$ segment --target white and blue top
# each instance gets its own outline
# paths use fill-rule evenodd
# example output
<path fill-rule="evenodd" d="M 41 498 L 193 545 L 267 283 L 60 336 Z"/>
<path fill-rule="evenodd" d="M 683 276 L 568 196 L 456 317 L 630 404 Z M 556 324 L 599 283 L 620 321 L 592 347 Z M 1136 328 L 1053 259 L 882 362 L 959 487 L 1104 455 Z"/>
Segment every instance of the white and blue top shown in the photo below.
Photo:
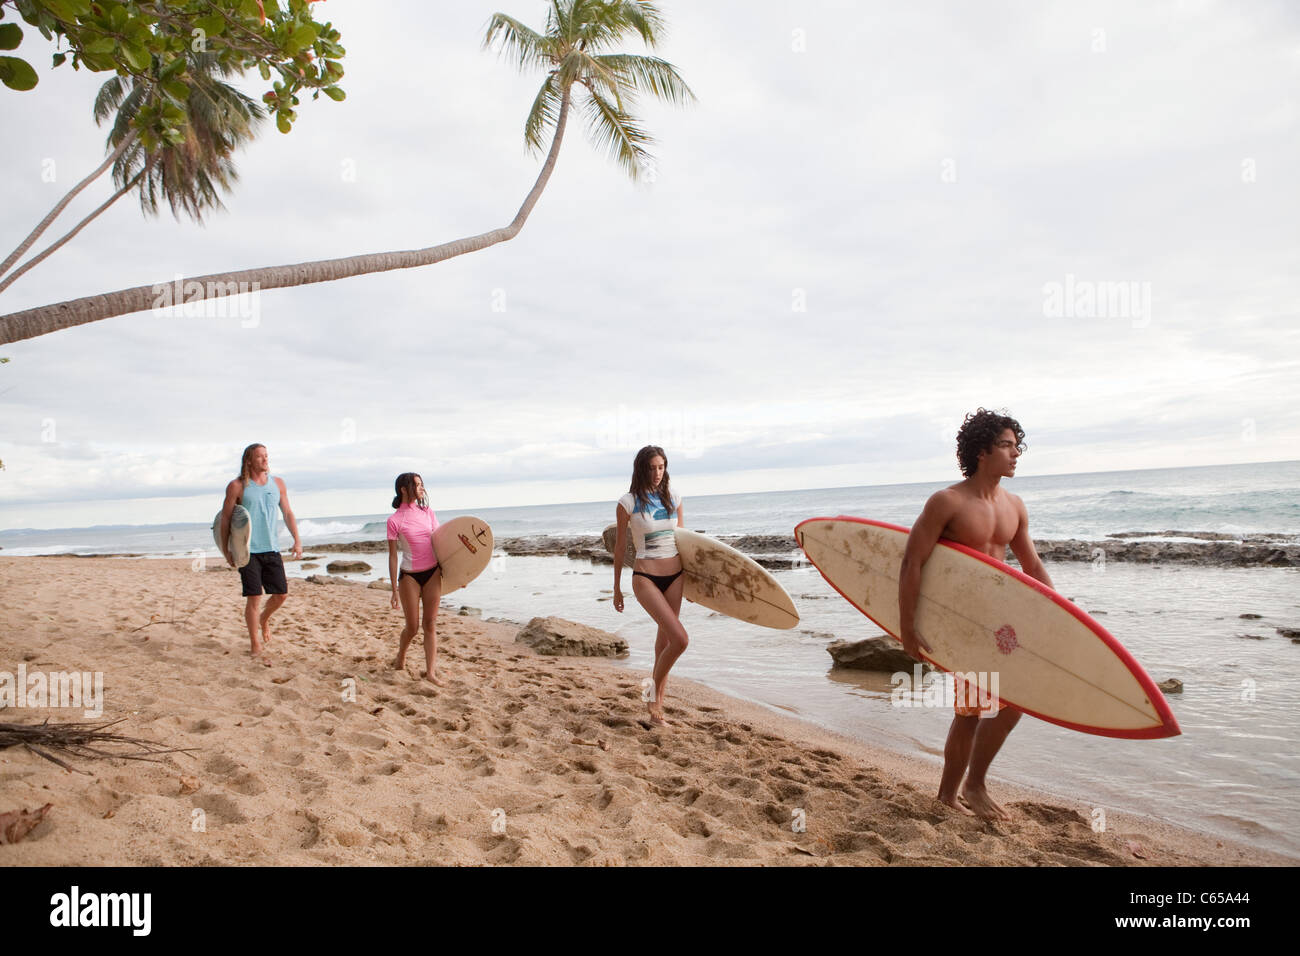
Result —
<path fill-rule="evenodd" d="M 677 494 L 672 495 L 671 509 L 665 508 L 656 492 L 649 495 L 650 510 L 649 511 L 628 492 L 619 499 L 618 504 L 629 517 L 629 528 L 633 535 L 637 559 L 673 557 L 677 555 L 674 529 L 677 524 L 677 511 L 682 499 Z"/>

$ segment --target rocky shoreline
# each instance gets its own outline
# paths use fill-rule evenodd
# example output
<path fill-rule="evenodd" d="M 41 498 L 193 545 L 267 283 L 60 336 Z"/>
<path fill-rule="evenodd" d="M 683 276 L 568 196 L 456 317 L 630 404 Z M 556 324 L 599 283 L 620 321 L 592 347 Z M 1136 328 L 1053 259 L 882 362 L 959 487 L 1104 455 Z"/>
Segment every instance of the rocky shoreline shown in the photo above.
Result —
<path fill-rule="evenodd" d="M 1300 536 L 1250 534 L 1237 537 L 1220 533 L 1175 531 L 1135 532 L 1107 535 L 1105 540 L 1035 540 L 1036 549 L 1045 561 L 1164 563 L 1209 567 L 1300 567 Z M 613 564 L 597 535 L 520 537 L 499 539 L 497 549 L 513 556 L 565 556 L 598 564 Z M 718 539 L 743 552 L 768 569 L 785 570 L 804 564 L 792 535 L 718 535 Z M 311 551 L 337 553 L 374 553 L 387 551 L 386 540 L 312 545 Z M 1186 539 L 1150 541 L 1152 537 Z M 1008 553 L 1008 562 L 1014 564 L 1014 557 Z"/>

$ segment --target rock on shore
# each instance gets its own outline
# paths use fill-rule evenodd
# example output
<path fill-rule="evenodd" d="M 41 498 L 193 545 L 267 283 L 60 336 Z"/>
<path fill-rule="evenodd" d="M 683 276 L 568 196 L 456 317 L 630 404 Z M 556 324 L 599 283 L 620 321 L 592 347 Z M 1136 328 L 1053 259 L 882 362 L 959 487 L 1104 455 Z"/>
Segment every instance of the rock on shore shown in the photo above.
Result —
<path fill-rule="evenodd" d="M 1300 567 L 1300 536 L 1251 534 L 1238 537 L 1214 532 L 1127 532 L 1100 540 L 1035 540 L 1035 548 L 1045 561 L 1096 561 L 1101 554 L 1105 561 L 1185 564 L 1208 567 Z M 511 556 L 564 556 L 603 565 L 613 564 L 598 535 L 511 537 L 498 540 L 497 548 Z M 768 569 L 779 570 L 806 565 L 792 535 L 722 535 L 717 539 L 743 552 Z M 339 553 L 380 553 L 387 550 L 387 541 L 360 542 L 312 545 L 312 550 Z M 1143 539 L 1160 536 L 1192 539 L 1179 541 L 1152 541 Z M 1008 550 L 1007 563 L 1017 563 Z"/>
<path fill-rule="evenodd" d="M 533 617 L 518 633 L 515 640 L 531 647 L 540 654 L 559 656 L 620 656 L 628 652 L 627 642 L 620 637 L 598 629 L 556 617 Z"/>
<path fill-rule="evenodd" d="M 833 659 L 833 667 L 838 668 L 878 671 L 890 673 L 901 671 L 910 672 L 917 663 L 903 651 L 900 644 L 891 638 L 881 636 L 855 641 L 840 640 L 828 645 L 826 649 Z"/>

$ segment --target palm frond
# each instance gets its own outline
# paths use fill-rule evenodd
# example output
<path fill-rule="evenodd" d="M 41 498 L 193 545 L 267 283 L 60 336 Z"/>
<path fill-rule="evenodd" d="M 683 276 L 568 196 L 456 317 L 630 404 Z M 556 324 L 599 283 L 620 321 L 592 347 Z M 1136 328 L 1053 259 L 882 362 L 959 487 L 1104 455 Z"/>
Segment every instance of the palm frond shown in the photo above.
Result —
<path fill-rule="evenodd" d="M 604 150 L 635 181 L 640 178 L 643 164 L 649 160 L 649 154 L 645 147 L 653 142 L 652 138 L 636 124 L 634 118 L 608 101 L 597 92 L 589 89 L 584 108 L 589 134 L 595 146 Z"/>
<path fill-rule="evenodd" d="M 555 75 L 550 74 L 539 90 L 525 123 L 525 141 L 530 151 L 542 152 L 545 147 L 542 138 L 544 131 L 554 126 L 557 121 L 560 102 L 560 96 Z"/>
<path fill-rule="evenodd" d="M 574 52 L 573 56 L 579 63 L 579 80 L 590 89 L 597 89 L 620 110 L 627 111 L 634 105 L 636 90 L 629 84 L 625 83 L 620 75 L 596 58 L 580 50 Z"/>
<path fill-rule="evenodd" d="M 126 83 L 123 77 L 114 76 L 102 84 L 94 102 L 93 114 L 95 120 L 98 126 L 116 111 L 127 91 Z"/>
<path fill-rule="evenodd" d="M 551 59 L 549 54 L 552 44 L 550 38 L 540 34 L 513 18 L 501 13 L 495 13 L 489 22 L 483 41 L 483 49 L 489 49 L 499 39 L 501 44 L 500 54 L 517 61 L 517 66 L 522 72 L 532 68 L 549 66 Z"/>
<path fill-rule="evenodd" d="M 665 30 L 663 16 L 654 4 L 643 0 L 607 0 L 607 2 L 591 2 L 590 18 L 583 28 L 583 38 L 591 48 L 598 49 L 630 32 L 635 32 L 648 47 L 654 47 L 662 37 Z"/>
<path fill-rule="evenodd" d="M 617 77 L 622 84 L 677 106 L 688 105 L 696 100 L 695 95 L 671 63 L 656 57 L 628 54 L 604 54 L 591 57 L 601 66 Z"/>

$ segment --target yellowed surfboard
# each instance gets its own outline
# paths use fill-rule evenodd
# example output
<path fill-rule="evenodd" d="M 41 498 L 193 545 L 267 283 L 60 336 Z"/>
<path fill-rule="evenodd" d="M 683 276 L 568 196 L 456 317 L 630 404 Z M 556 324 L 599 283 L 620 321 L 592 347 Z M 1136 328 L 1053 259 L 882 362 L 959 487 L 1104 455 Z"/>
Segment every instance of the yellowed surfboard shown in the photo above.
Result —
<path fill-rule="evenodd" d="M 706 535 L 677 527 L 674 535 L 684 574 L 683 596 L 691 602 L 745 622 L 778 629 L 791 629 L 799 623 L 799 615 L 790 596 L 769 572 L 743 553 Z M 607 551 L 613 555 L 618 526 L 610 525 L 603 532 L 602 541 Z M 630 532 L 623 564 L 631 571 L 635 558 Z"/>
<path fill-rule="evenodd" d="M 440 525 L 433 537 L 433 548 L 442 572 L 441 594 L 445 595 L 464 587 L 481 574 L 492 560 L 494 544 L 494 537 L 490 527 L 483 519 L 473 516 L 459 516 Z"/>

